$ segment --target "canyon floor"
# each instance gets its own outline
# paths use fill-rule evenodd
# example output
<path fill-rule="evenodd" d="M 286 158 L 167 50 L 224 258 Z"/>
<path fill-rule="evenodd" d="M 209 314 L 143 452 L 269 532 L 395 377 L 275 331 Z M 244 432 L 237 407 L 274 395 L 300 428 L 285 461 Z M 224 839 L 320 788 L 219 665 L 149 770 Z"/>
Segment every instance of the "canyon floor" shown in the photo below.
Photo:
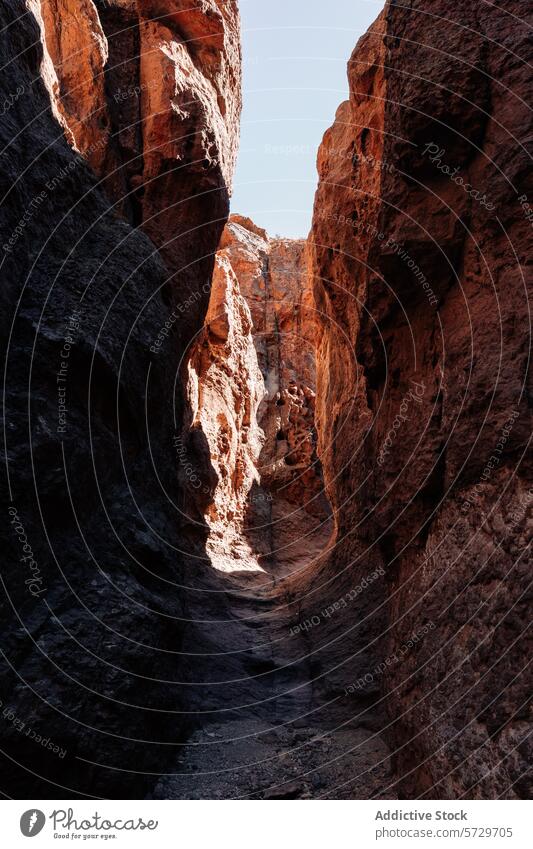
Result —
<path fill-rule="evenodd" d="M 182 650 L 191 670 L 186 702 L 193 727 L 171 774 L 161 779 L 155 792 L 156 798 L 367 798 L 379 796 L 391 782 L 388 750 L 367 715 L 365 725 L 355 721 L 353 707 L 341 692 L 318 703 L 314 679 L 325 677 L 316 660 L 321 648 L 310 643 L 301 608 L 311 577 L 317 573 L 333 537 L 333 519 L 316 450 L 315 406 L 316 390 L 316 316 L 304 240 L 273 239 L 247 217 L 232 215 L 217 254 L 210 305 L 203 330 L 193 348 L 189 362 L 190 427 L 178 459 L 184 483 L 191 495 L 190 523 L 207 523 L 206 552 L 186 568 L 189 625 Z M 215 490 L 208 505 L 201 499 L 215 482 Z M 204 444 L 203 466 L 193 445 Z"/>
<path fill-rule="evenodd" d="M 206 682 L 198 691 L 198 717 L 203 714 L 204 723 L 194 731 L 183 746 L 174 766 L 157 784 L 152 799 L 303 799 L 396 798 L 389 751 L 381 736 L 369 725 L 356 725 L 349 705 L 344 713 L 314 704 L 312 669 L 309 647 L 303 633 L 292 636 L 289 629 L 290 607 L 284 598 L 283 583 L 275 581 L 266 592 L 257 588 L 257 578 L 247 576 L 232 581 L 232 589 L 219 589 L 224 595 L 226 621 L 205 625 L 208 639 L 218 646 L 219 657 L 201 658 L 193 664 L 199 676 L 203 665 L 218 672 L 217 682 Z M 198 617 L 205 617 L 205 604 L 199 604 Z M 211 585 L 226 586 L 224 577 Z"/>

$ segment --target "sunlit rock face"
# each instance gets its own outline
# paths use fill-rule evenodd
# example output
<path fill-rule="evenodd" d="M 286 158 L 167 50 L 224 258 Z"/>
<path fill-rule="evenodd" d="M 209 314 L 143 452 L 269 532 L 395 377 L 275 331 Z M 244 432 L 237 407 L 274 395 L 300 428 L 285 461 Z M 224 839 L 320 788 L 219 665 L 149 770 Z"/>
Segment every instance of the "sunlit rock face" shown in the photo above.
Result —
<path fill-rule="evenodd" d="M 310 562 L 322 549 L 330 534 L 330 512 L 323 490 L 321 468 L 316 454 L 315 407 L 315 309 L 307 269 L 305 241 L 270 240 L 265 232 L 241 216 L 232 216 L 223 236 L 217 257 L 212 291 L 205 327 L 194 346 L 189 362 L 189 393 L 192 416 L 188 441 L 201 431 L 209 446 L 209 461 L 217 482 L 210 483 L 207 468 L 189 487 L 192 500 L 202 505 L 210 530 L 208 545 L 218 568 L 236 570 L 254 569 L 281 574 L 292 573 Z"/>
<path fill-rule="evenodd" d="M 240 25 L 236 0 L 208 0 L 197 5 L 181 0 L 151 0 L 139 4 L 130 0 L 85 0 L 81 5 L 71 0 L 32 1 L 32 8 L 41 23 L 44 52 L 43 73 L 55 111 L 69 142 L 90 163 L 116 208 L 130 223 L 141 226 L 160 251 L 169 271 L 169 298 L 182 291 L 198 295 L 180 326 L 189 337 L 205 314 L 214 253 L 228 213 L 228 201 L 238 144 L 241 103 Z"/>
<path fill-rule="evenodd" d="M 198 439 L 200 430 L 210 450 L 206 460 L 212 470 L 213 483 L 209 485 L 209 475 L 202 474 L 202 469 L 192 473 L 186 468 L 180 469 L 181 477 L 185 479 L 191 498 L 203 508 L 209 527 L 208 547 L 215 565 L 224 571 L 236 571 L 257 568 L 256 560 L 243 535 L 249 495 L 253 486 L 259 483 L 258 461 L 264 439 L 257 415 L 265 390 L 255 347 L 250 309 L 241 291 L 238 277 L 239 267 L 232 264 L 228 248 L 219 250 L 216 259 L 210 300 L 204 328 L 194 345 L 188 364 L 188 394 L 191 411 L 191 422 L 187 442 Z"/>
<path fill-rule="evenodd" d="M 248 517 L 248 534 L 267 561 L 284 574 L 296 574 L 315 561 L 327 543 L 331 533 L 331 511 L 325 495 L 321 466 L 317 453 L 315 419 L 316 385 L 316 310 L 308 271 L 306 242 L 301 240 L 272 239 L 270 245 L 263 287 L 244 291 L 252 306 L 256 347 L 267 393 L 259 412 L 259 422 L 265 433 L 265 443 L 260 459 L 261 486 L 255 491 Z"/>
<path fill-rule="evenodd" d="M 480 16 L 478 3 L 417 0 L 408 7 L 391 2 L 357 46 L 349 64 L 350 99 L 341 108 L 319 151 L 319 177 L 311 242 L 316 299 L 321 325 L 317 359 L 319 447 L 330 499 L 336 512 L 337 546 L 323 574 L 338 574 L 337 589 L 350 567 L 352 586 L 371 564 L 383 566 L 387 579 L 374 606 L 355 605 L 344 617 L 344 627 L 368 614 L 368 631 L 356 646 L 361 653 L 353 695 L 354 713 L 385 696 L 401 791 L 408 797 L 519 797 L 531 795 L 527 777 L 527 680 L 523 670 L 532 648 L 526 639 L 528 570 L 526 545 L 532 507 L 530 461 L 524 455 L 531 424 L 526 395 L 530 386 L 526 256 L 531 247 L 531 226 L 520 206 L 519 194 L 533 192 L 526 148 L 531 137 L 531 114 L 526 106 L 528 41 L 526 0 L 486 7 Z M 329 680 L 333 693 L 351 682 L 335 673 Z M 376 645 L 384 667 L 376 673 Z"/>

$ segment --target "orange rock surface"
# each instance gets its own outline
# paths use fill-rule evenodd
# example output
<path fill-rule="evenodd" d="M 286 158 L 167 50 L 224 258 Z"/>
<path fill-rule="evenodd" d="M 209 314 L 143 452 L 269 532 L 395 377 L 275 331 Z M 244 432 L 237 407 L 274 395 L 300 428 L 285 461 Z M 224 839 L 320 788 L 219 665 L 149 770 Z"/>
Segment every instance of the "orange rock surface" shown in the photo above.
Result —
<path fill-rule="evenodd" d="M 141 225 L 165 258 L 173 291 L 199 294 L 182 327 L 184 338 L 190 337 L 205 314 L 208 298 L 206 285 L 212 273 L 215 249 L 228 213 L 228 202 L 238 144 L 241 103 L 240 23 L 236 0 L 206 0 L 194 7 L 184 0 L 137 2 L 130 0 L 83 1 L 82 6 L 69 0 L 32 0 L 32 7 L 41 24 L 45 49 L 43 72 L 55 112 L 70 143 L 88 160 L 122 215 L 135 225 Z"/>
<path fill-rule="evenodd" d="M 224 561 L 227 568 L 263 568 L 269 571 L 292 572 L 320 552 L 330 533 L 329 509 L 324 495 L 321 470 L 316 453 L 315 410 L 315 311 L 306 260 L 305 241 L 269 240 L 266 233 L 242 216 L 232 216 L 221 241 L 205 328 L 193 350 L 189 363 L 189 389 L 193 414 L 191 429 L 200 427 L 208 442 L 211 461 L 218 479 L 211 505 L 205 510 L 211 533 L 208 545 L 214 548 L 219 565 Z"/>
<path fill-rule="evenodd" d="M 417 0 L 407 6 L 391 2 L 358 45 L 349 64 L 350 100 L 341 106 L 319 152 L 319 177 L 311 239 L 316 298 L 322 319 L 318 355 L 318 430 L 328 492 L 336 513 L 336 546 L 315 586 L 336 575 L 330 591 L 338 596 L 378 565 L 386 571 L 386 579 L 364 594 L 339 625 L 337 651 L 322 653 L 329 697 L 353 682 L 353 711 L 359 715 L 371 701 L 388 708 L 387 736 L 397 754 L 398 783 L 394 786 L 407 798 L 491 798 L 528 796 L 524 771 L 531 756 L 525 741 L 526 675 L 519 673 L 532 650 L 527 631 L 527 528 L 531 526 L 531 467 L 523 452 L 532 429 L 526 397 L 529 352 L 528 282 L 524 267 L 532 228 L 520 210 L 519 195 L 532 180 L 524 144 L 531 135 L 531 115 L 524 101 L 527 85 L 525 21 L 529 5 L 521 0 L 479 10 L 479 3 Z M 374 673 L 385 662 L 385 673 Z"/>
<path fill-rule="evenodd" d="M 208 551 L 219 569 L 230 571 L 255 567 L 255 557 L 242 536 L 250 491 L 259 481 L 257 466 L 265 435 L 258 425 L 258 410 L 264 394 L 264 384 L 255 349 L 250 310 L 241 292 L 237 275 L 226 250 L 222 249 L 217 255 L 208 312 L 205 321 L 205 326 L 193 348 L 188 364 L 188 396 L 192 418 L 188 442 L 194 434 L 197 440 L 199 431 L 207 442 L 209 455 L 206 459 L 216 475 L 213 488 L 201 483 L 209 478 L 194 474 L 187 487 L 190 494 L 203 508 L 209 526 Z"/>

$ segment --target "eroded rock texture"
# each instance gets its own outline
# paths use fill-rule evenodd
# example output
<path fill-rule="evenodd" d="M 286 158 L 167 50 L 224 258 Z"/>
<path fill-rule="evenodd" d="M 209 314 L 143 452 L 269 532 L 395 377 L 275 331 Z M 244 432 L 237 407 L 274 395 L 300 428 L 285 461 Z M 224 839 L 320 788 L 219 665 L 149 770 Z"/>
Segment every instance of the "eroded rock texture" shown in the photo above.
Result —
<path fill-rule="evenodd" d="M 310 563 L 322 550 L 330 535 L 330 511 L 325 497 L 321 469 L 316 453 L 315 406 L 316 367 L 315 362 L 316 319 L 304 241 L 272 240 L 248 219 L 234 215 L 225 230 L 217 257 L 210 302 L 204 329 L 192 351 L 188 367 L 191 420 L 185 443 L 198 442 L 200 430 L 210 449 L 205 458 L 217 480 L 212 486 L 208 468 L 191 478 L 189 488 L 192 500 L 206 516 L 210 530 L 208 545 L 219 568 L 235 571 L 258 568 L 277 575 L 290 574 Z"/>
<path fill-rule="evenodd" d="M 482 5 L 477 0 L 389 2 L 349 62 L 350 99 L 342 104 L 318 154 L 319 182 L 310 241 L 272 240 L 248 219 L 237 215 L 226 225 L 240 109 L 239 25 L 236 1 L 128 0 L 5 0 L 0 6 L 3 113 L 0 124 L 1 330 L 5 360 L 4 502 L 0 682 L 3 791 L 17 798 L 99 796 L 177 798 L 523 797 L 531 795 L 527 664 L 528 546 L 532 507 L 530 433 L 531 137 L 526 68 L 531 52 L 526 0 Z"/>
<path fill-rule="evenodd" d="M 356 48 L 349 64 L 350 98 L 340 108 L 319 152 L 319 183 L 312 234 L 315 293 L 322 320 L 318 356 L 318 430 L 327 488 L 336 516 L 336 549 L 322 577 L 350 575 L 351 586 L 378 564 L 386 570 L 386 581 L 371 604 L 367 592 L 343 615 L 344 631 L 352 621 L 364 643 L 347 643 L 359 652 L 354 688 L 348 675 L 325 676 L 333 690 L 346 687 L 356 715 L 370 702 L 387 706 L 386 735 L 395 753 L 399 792 L 408 797 L 523 798 L 531 793 L 527 736 L 530 723 L 528 660 L 529 549 L 532 505 L 531 466 L 526 454 L 531 427 L 530 331 L 527 299 L 531 289 L 531 224 L 521 203 L 531 196 L 531 113 L 527 105 L 530 5 L 523 0 L 494 5 L 417 0 L 408 6 L 391 3 Z M 337 655 L 348 669 L 347 649 L 339 639 Z M 361 632 L 361 615 L 368 617 L 367 632 Z"/>
<path fill-rule="evenodd" d="M 242 293 L 236 267 L 231 261 L 228 249 L 224 248 L 217 253 L 211 295 L 204 328 L 193 348 L 188 363 L 188 392 L 190 400 L 191 418 L 186 444 L 197 441 L 200 431 L 210 450 L 205 459 L 214 474 L 212 484 L 200 466 L 194 474 L 184 465 L 182 475 L 190 478 L 188 489 L 193 501 L 198 507 L 198 518 L 205 514 L 209 528 L 208 546 L 218 567 L 230 571 L 251 568 L 256 564 L 254 554 L 246 543 L 243 533 L 250 492 L 259 481 L 258 460 L 265 437 L 258 424 L 257 413 L 264 394 L 264 384 L 254 344 L 252 320 L 249 307 Z"/>
<path fill-rule="evenodd" d="M 45 56 L 43 75 L 51 95 L 53 108 L 64 127 L 68 140 L 89 162 L 118 211 L 132 224 L 141 225 L 160 251 L 169 271 L 169 281 L 196 297 L 180 324 L 190 334 L 205 315 L 213 263 L 213 245 L 217 244 L 228 214 L 228 200 L 238 143 L 241 102 L 240 28 L 236 0 L 208 0 L 194 5 L 184 0 L 137 2 L 127 0 L 85 0 L 81 5 L 71 0 L 31 1 L 42 26 Z"/>
<path fill-rule="evenodd" d="M 255 495 L 248 519 L 249 533 L 257 549 L 268 558 L 265 541 L 270 548 L 273 565 L 283 566 L 282 573 L 293 575 L 316 560 L 328 541 L 331 531 L 330 509 L 324 491 L 322 472 L 316 451 L 315 405 L 316 399 L 316 313 L 307 264 L 307 249 L 304 241 L 274 239 L 270 244 L 264 287 L 247 295 L 252 300 L 257 351 L 265 379 L 267 394 L 259 413 L 259 421 L 265 433 L 265 444 L 260 459 L 261 488 Z"/>
<path fill-rule="evenodd" d="M 183 494 L 178 487 L 175 437 L 181 430 L 181 406 L 178 373 L 185 343 L 202 327 L 214 255 L 227 213 L 239 104 L 238 20 L 235 3 L 203 3 L 188 15 L 185 3 L 143 4 L 140 18 L 133 3 L 42 3 L 47 46 L 38 25 L 40 7 L 8 0 L 0 5 L 2 88 L 7 103 L 1 123 L 2 341 L 6 358 L 4 486 L 1 700 L 6 713 L 0 729 L 5 793 L 18 798 L 143 795 L 183 737 L 183 661 L 179 654 L 185 618 L 180 570 L 188 541 L 179 528 Z M 134 93 L 122 100 L 123 86 L 131 86 Z M 96 180 L 104 174 L 107 197 Z M 145 233 L 129 225 L 142 222 Z"/>

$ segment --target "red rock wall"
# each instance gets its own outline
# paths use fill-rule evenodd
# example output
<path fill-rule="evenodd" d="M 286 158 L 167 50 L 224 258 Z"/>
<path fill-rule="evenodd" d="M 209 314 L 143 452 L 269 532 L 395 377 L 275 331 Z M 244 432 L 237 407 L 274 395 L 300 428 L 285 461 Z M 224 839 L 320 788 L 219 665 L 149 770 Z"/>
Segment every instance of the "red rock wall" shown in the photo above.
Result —
<path fill-rule="evenodd" d="M 256 549 L 277 573 L 295 575 L 312 564 L 321 553 L 331 534 L 330 508 L 324 493 L 322 471 L 316 449 L 315 405 L 316 397 L 316 313 L 307 263 L 307 251 L 305 241 L 274 239 L 269 242 L 264 278 L 259 289 L 246 285 L 250 278 L 244 280 L 243 293 L 250 304 L 254 318 L 254 338 L 267 392 L 258 413 L 258 421 L 265 434 L 265 442 L 259 459 L 260 487 L 255 493 L 248 516 L 249 535 Z"/>
<path fill-rule="evenodd" d="M 368 677 L 354 689 L 354 712 L 367 699 L 388 706 L 387 734 L 394 750 L 401 792 L 408 797 L 523 797 L 531 793 L 527 777 L 528 678 L 523 669 L 532 651 L 527 638 L 529 569 L 527 544 L 532 512 L 531 465 L 525 453 L 531 431 L 528 296 L 531 285 L 527 256 L 533 238 L 519 197 L 533 193 L 528 166 L 532 124 L 527 103 L 527 1 L 513 0 L 503 7 L 435 0 L 415 0 L 408 8 L 392 2 L 356 48 L 349 64 L 350 100 L 340 108 L 319 152 L 319 183 L 311 238 L 316 298 L 323 317 L 318 356 L 318 421 L 321 453 L 331 502 L 336 510 L 337 547 L 323 574 L 345 581 L 347 567 L 353 583 L 373 563 L 383 563 L 387 574 L 383 592 L 388 617 L 383 621 L 379 599 L 344 619 L 345 632 L 362 609 L 377 626 L 369 629 L 358 672 Z M 376 672 L 375 645 L 385 666 Z M 336 689 L 349 683 L 335 672 Z"/>
<path fill-rule="evenodd" d="M 41 21 L 46 50 L 43 70 L 54 106 L 69 141 L 88 160 L 120 212 L 133 224 L 141 226 L 160 250 L 167 264 L 172 292 L 199 293 L 181 324 L 185 335 L 190 337 L 205 315 L 215 250 L 228 214 L 228 201 L 238 145 L 241 102 L 241 64 L 239 15 L 236 0 L 210 0 L 194 7 L 184 0 L 152 0 L 138 4 L 130 0 L 85 0 L 81 8 L 70 0 L 32 1 L 34 10 Z"/>
<path fill-rule="evenodd" d="M 243 535 L 250 491 L 259 481 L 257 466 L 264 438 L 257 419 L 258 408 L 264 394 L 264 384 L 254 345 L 252 320 L 249 307 L 241 292 L 238 266 L 231 263 L 234 256 L 228 246 L 220 249 L 217 255 L 209 306 L 204 328 L 193 346 L 188 363 L 188 396 L 192 415 L 185 444 L 205 439 L 209 449 L 205 465 L 194 471 L 187 482 L 187 468 L 180 470 L 192 500 L 199 507 L 198 516 L 205 515 L 209 528 L 208 553 L 217 568 L 223 571 L 244 571 L 256 567 L 256 559 Z M 231 235 L 227 230 L 223 244 L 229 242 Z"/>
<path fill-rule="evenodd" d="M 269 240 L 265 232 L 241 216 L 232 216 L 223 236 L 217 258 L 212 292 L 205 327 L 191 351 L 188 368 L 191 421 L 185 444 L 206 440 L 208 445 L 203 470 L 189 488 L 197 515 L 204 512 L 210 529 L 208 547 L 218 568 L 232 570 L 260 569 L 278 574 L 294 573 L 318 555 L 330 536 L 330 511 L 324 495 L 321 469 L 316 453 L 315 404 L 315 312 L 307 265 L 305 241 Z"/>
<path fill-rule="evenodd" d="M 378 547 L 371 545 L 370 529 L 359 524 L 361 490 L 368 486 L 368 466 L 363 424 L 370 419 L 363 387 L 365 378 L 354 351 L 365 309 L 368 256 L 380 208 L 384 81 L 384 19 L 380 16 L 372 31 L 360 40 L 349 67 L 350 99 L 339 107 L 334 125 L 327 131 L 318 154 L 319 184 L 315 201 L 313 229 L 309 239 L 310 269 L 318 320 L 317 349 L 317 411 L 318 448 L 335 527 L 332 549 L 309 575 L 307 589 L 295 584 L 294 600 L 300 607 L 300 621 L 313 621 L 313 616 L 320 616 L 320 626 L 308 632 L 313 649 L 315 700 L 344 723 L 349 712 L 365 725 L 377 730 L 386 723 L 377 683 L 347 696 L 347 688 L 379 664 L 383 656 L 383 634 L 386 630 L 386 590 L 383 579 L 383 560 Z M 332 616 L 322 616 L 323 611 L 333 610 Z"/>

